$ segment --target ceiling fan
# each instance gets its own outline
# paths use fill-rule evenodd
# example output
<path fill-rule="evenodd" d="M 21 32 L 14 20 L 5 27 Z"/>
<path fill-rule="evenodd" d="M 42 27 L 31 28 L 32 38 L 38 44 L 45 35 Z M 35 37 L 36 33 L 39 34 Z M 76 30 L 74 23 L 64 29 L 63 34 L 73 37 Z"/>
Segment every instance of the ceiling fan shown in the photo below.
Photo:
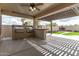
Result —
<path fill-rule="evenodd" d="M 21 4 L 21 6 L 25 7 L 29 7 L 29 9 L 27 10 L 32 11 L 36 11 L 36 10 L 40 11 L 41 10 L 37 7 L 43 5 L 43 3 L 27 3 L 25 4 Z"/>

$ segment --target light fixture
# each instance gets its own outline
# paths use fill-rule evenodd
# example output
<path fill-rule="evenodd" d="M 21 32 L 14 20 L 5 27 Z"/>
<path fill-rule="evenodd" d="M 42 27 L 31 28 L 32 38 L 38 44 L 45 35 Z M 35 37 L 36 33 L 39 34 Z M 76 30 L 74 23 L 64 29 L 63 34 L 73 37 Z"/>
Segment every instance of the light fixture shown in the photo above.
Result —
<path fill-rule="evenodd" d="M 32 11 L 36 10 L 36 8 L 34 7 L 30 7 L 28 8 Z"/>

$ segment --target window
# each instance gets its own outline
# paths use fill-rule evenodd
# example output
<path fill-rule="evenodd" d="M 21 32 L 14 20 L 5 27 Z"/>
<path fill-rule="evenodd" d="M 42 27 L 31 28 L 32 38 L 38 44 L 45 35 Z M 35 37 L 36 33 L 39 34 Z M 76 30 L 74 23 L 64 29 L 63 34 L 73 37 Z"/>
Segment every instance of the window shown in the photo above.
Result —
<path fill-rule="evenodd" d="M 2 25 L 22 25 L 21 18 L 12 16 L 4 15 L 2 15 Z"/>

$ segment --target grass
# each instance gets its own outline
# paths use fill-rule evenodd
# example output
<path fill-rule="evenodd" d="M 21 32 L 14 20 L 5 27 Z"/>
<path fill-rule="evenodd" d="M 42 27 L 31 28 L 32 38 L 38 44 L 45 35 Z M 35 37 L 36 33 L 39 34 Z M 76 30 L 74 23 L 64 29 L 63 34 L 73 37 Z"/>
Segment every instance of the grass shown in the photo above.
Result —
<path fill-rule="evenodd" d="M 65 32 L 63 32 L 54 32 L 51 34 L 61 34 Z"/>
<path fill-rule="evenodd" d="M 63 32 L 58 31 L 60 32 L 54 32 L 51 34 L 60 34 L 70 36 L 78 36 L 79 34 L 79 32 L 71 32 L 67 33 Z"/>
<path fill-rule="evenodd" d="M 75 35 L 79 35 L 79 32 L 68 32 L 70 33 L 66 33 L 62 35 L 69 35 L 70 36 Z"/>

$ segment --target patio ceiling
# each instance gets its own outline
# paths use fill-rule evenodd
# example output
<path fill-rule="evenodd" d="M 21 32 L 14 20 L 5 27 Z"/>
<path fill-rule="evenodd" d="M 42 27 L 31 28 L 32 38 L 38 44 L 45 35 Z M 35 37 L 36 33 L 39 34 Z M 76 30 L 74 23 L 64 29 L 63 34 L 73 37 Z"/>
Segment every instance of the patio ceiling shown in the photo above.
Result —
<path fill-rule="evenodd" d="M 39 11 L 32 11 L 34 12 L 29 11 L 27 6 L 24 7 L 20 5 L 23 4 L 23 3 L 4 3 L 0 3 L 0 7 L 2 11 L 2 14 L 10 15 L 15 16 L 27 18 L 32 18 L 43 19 L 49 20 L 53 19 L 57 19 L 62 18 L 74 16 L 77 15 L 72 11 L 74 10 L 67 10 L 69 11 L 66 10 L 62 12 L 55 13 L 53 12 L 57 11 L 64 8 L 68 7 L 72 5 L 74 5 L 74 3 L 42 3 L 44 4 L 37 7 L 41 10 Z M 48 15 L 46 14 L 51 14 L 49 13 L 53 13 L 55 14 L 53 15 L 49 15 L 47 16 L 44 15 Z M 24 3 L 24 4 L 26 5 L 30 3 Z M 43 16 L 45 16 L 44 18 Z M 66 13 L 66 11 L 67 11 L 67 12 Z M 68 14 L 67 15 L 67 13 L 68 13 Z M 40 18 L 40 17 L 41 17 L 42 18 Z"/>
<path fill-rule="evenodd" d="M 26 6 L 22 6 L 23 3 L 0 3 L 0 8 L 2 9 L 2 13 L 5 14 L 17 16 L 28 17 L 26 18 L 31 18 L 35 16 L 45 10 L 49 8 L 48 7 L 52 6 L 53 7 L 57 4 L 51 3 L 42 3 L 44 4 L 36 7 L 40 9 L 40 11 L 32 11 L 34 12 L 27 10 L 30 8 Z M 24 5 L 30 4 L 28 3 L 24 3 Z"/>
<path fill-rule="evenodd" d="M 48 21 L 60 19 L 72 17 L 77 16 L 79 16 L 79 7 L 78 6 L 79 4 L 63 4 L 62 7 L 63 5 L 66 7 L 53 11 L 55 12 L 49 13 L 49 14 L 39 18 L 40 19 Z M 69 5 L 69 6 L 65 6 L 67 5 Z M 58 7 L 57 6 L 57 8 L 58 8 Z"/>
<path fill-rule="evenodd" d="M 57 14 L 52 15 L 42 18 L 41 19 L 49 21 L 54 20 L 66 18 L 77 16 L 77 14 L 71 9 L 66 11 L 65 11 L 57 13 Z"/>

